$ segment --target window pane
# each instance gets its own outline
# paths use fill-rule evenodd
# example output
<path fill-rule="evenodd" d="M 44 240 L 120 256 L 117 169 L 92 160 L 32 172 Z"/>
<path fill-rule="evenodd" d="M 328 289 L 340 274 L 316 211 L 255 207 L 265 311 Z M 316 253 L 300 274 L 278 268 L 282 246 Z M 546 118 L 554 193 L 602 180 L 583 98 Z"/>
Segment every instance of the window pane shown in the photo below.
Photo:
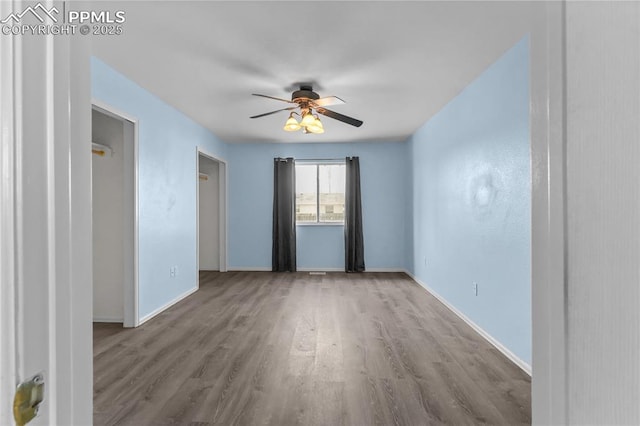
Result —
<path fill-rule="evenodd" d="M 316 175 L 317 167 L 314 163 L 313 165 L 296 165 L 296 222 L 317 222 L 317 179 Z"/>
<path fill-rule="evenodd" d="M 320 222 L 344 222 L 345 166 L 344 164 L 333 164 L 331 165 L 319 165 L 319 182 Z"/>

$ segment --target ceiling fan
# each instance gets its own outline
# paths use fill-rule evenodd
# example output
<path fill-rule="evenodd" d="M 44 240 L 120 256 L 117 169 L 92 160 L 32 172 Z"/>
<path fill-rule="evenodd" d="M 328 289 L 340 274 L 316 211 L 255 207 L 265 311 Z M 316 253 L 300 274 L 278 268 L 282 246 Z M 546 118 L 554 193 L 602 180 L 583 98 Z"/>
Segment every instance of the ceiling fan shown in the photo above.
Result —
<path fill-rule="evenodd" d="M 304 133 L 313 133 L 317 134 L 324 133 L 324 128 L 317 114 L 323 115 L 351 125 L 357 127 L 361 126 L 363 122 L 354 118 L 326 109 L 325 106 L 344 104 L 343 100 L 335 96 L 330 96 L 321 98 L 316 92 L 314 92 L 311 85 L 300 84 L 300 89 L 293 92 L 290 100 L 280 98 L 261 94 L 251 94 L 255 96 L 277 100 L 291 104 L 293 106 L 250 117 L 251 118 L 258 118 L 284 111 L 292 111 L 283 128 L 286 131 L 296 131 L 302 129 Z M 300 122 L 293 116 L 297 114 L 300 118 Z M 295 112 L 298 108 L 300 112 Z"/>

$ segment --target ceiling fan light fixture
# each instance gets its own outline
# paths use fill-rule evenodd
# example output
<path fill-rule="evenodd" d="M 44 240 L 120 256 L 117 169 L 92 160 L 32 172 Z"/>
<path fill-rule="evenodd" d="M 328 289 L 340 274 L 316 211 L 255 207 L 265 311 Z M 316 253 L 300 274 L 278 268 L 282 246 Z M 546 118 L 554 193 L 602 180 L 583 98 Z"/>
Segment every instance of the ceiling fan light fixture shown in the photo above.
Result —
<path fill-rule="evenodd" d="M 288 131 L 290 132 L 299 130 L 301 127 L 300 123 L 298 123 L 298 122 L 293 115 L 295 114 L 292 112 L 286 122 L 283 128 L 283 130 Z"/>
<path fill-rule="evenodd" d="M 307 113 L 303 113 L 303 117 L 301 123 L 299 124 L 303 127 L 306 127 L 311 126 L 315 123 L 315 118 L 311 112 L 305 112 Z"/>
<path fill-rule="evenodd" d="M 315 116 L 313 123 L 307 126 L 306 128 L 311 132 L 316 134 L 320 134 L 324 133 L 324 128 L 322 123 L 319 118 L 319 117 Z"/>

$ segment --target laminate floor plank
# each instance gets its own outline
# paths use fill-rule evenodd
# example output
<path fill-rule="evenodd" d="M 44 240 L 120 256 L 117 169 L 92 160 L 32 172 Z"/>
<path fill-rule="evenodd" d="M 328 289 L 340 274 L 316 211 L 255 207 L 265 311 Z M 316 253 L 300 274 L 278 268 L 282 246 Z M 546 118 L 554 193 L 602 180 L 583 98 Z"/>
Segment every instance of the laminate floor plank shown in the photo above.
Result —
<path fill-rule="evenodd" d="M 306 273 L 232 272 L 200 272 L 200 290 L 136 329 L 124 329 L 118 324 L 94 324 L 94 424 L 99 425 L 404 425 L 531 424 L 530 378 L 432 296 L 402 273 L 383 273 L 310 275 Z"/>

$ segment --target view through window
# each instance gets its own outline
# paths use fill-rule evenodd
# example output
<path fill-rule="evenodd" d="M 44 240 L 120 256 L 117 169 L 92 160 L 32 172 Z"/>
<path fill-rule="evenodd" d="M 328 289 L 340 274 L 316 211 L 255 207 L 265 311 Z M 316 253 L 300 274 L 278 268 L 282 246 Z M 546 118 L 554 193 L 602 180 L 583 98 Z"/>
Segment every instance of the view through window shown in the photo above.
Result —
<path fill-rule="evenodd" d="M 344 163 L 333 164 L 311 163 L 297 163 L 296 168 L 296 223 L 344 223 L 345 167 Z"/>

